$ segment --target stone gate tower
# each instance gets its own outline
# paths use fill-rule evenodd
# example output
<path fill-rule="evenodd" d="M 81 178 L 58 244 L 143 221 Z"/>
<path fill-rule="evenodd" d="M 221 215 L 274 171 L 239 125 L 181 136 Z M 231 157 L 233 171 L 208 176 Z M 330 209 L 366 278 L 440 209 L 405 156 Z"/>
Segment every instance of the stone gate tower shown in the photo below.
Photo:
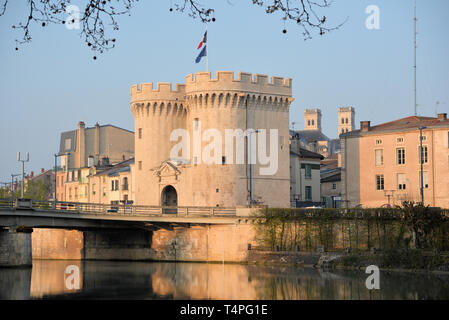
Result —
<path fill-rule="evenodd" d="M 248 204 L 251 192 L 253 203 L 262 203 L 270 206 L 289 207 L 289 108 L 292 101 L 291 92 L 291 78 L 271 77 L 271 81 L 264 75 L 239 72 L 234 80 L 234 72 L 218 71 L 214 80 L 209 72 L 203 72 L 187 75 L 185 84 L 176 84 L 174 90 L 170 83 L 160 83 L 154 87 L 151 83 L 131 86 L 131 108 L 135 121 L 135 159 L 136 205 L 162 205 L 228 207 Z M 266 155 L 269 155 L 272 141 L 269 133 L 277 130 L 277 170 L 270 175 L 261 174 L 259 170 L 269 166 L 258 158 L 254 165 L 249 165 L 248 146 L 254 147 L 263 141 L 261 134 L 266 130 Z M 189 152 L 170 154 L 182 141 L 187 141 Z M 242 146 L 243 156 L 239 158 L 237 147 Z M 220 148 L 208 149 L 212 143 Z"/>

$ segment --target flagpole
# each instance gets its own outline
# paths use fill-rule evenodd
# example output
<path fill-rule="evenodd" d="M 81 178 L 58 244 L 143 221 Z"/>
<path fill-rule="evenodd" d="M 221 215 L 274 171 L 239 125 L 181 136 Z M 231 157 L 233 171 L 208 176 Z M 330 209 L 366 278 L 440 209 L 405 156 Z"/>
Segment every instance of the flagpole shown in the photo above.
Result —
<path fill-rule="evenodd" d="M 206 22 L 206 32 L 207 36 L 206 49 L 206 72 L 208 72 L 208 48 L 209 38 L 208 29 L 208 25 Z"/>

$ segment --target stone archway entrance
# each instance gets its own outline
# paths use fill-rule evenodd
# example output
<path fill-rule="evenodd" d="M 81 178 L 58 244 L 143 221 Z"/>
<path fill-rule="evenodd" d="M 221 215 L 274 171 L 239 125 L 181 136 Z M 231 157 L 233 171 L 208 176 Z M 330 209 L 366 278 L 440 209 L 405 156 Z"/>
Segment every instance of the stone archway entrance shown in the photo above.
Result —
<path fill-rule="evenodd" d="M 177 207 L 178 205 L 178 198 L 176 190 L 173 186 L 169 185 L 162 190 L 161 199 L 161 206 L 166 207 Z M 177 213 L 177 209 L 175 208 L 164 208 L 162 213 L 168 213 L 175 214 Z"/>

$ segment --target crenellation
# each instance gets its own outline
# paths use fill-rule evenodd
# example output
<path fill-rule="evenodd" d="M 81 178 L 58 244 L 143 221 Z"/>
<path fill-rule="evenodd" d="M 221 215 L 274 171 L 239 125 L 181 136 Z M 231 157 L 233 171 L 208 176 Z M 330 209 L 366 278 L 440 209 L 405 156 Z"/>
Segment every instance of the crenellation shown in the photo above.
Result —
<path fill-rule="evenodd" d="M 262 85 L 268 85 L 268 76 L 266 75 L 259 74 L 255 74 L 255 79 L 254 83 Z"/>

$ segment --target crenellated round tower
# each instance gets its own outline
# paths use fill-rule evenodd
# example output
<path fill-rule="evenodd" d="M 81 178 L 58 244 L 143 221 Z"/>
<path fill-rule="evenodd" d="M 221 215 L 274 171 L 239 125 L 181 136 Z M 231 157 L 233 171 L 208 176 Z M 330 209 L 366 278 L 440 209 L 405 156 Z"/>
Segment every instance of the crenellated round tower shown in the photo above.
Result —
<path fill-rule="evenodd" d="M 187 112 L 185 106 L 185 85 L 181 84 L 176 84 L 173 91 L 171 83 L 158 83 L 155 89 L 152 83 L 141 83 L 140 88 L 136 85 L 131 87 L 131 108 L 135 122 L 135 156 L 136 188 L 138 193 L 143 194 L 148 185 L 153 181 L 148 173 L 170 157 L 170 151 L 173 144 L 170 141 L 170 135 L 173 130 L 179 128 L 184 128 L 185 126 Z M 156 194 L 153 198 L 157 199 Z"/>
<path fill-rule="evenodd" d="M 191 153 L 192 173 L 192 203 L 199 205 L 228 206 L 245 205 L 248 199 L 249 179 L 249 167 L 244 164 L 239 164 L 236 155 L 237 138 L 233 138 L 233 156 L 231 160 L 226 152 L 226 130 L 239 130 L 264 129 L 268 131 L 272 128 L 279 129 L 279 135 L 288 138 L 288 112 L 291 101 L 291 80 L 278 77 L 271 77 L 271 82 L 266 75 L 254 74 L 254 80 L 251 73 L 238 72 L 234 79 L 234 72 L 226 71 L 218 71 L 213 79 L 210 72 L 200 72 L 186 76 L 185 89 L 188 112 L 187 127 L 189 132 L 195 132 L 195 122 L 199 121 L 202 133 L 212 130 L 218 130 L 222 138 L 222 149 L 214 164 L 205 163 L 203 159 L 195 160 L 195 152 Z M 255 164 L 252 169 L 254 179 L 252 179 L 253 195 L 263 197 L 257 190 L 265 187 L 262 179 L 258 174 L 259 165 Z M 279 168 L 278 175 L 289 179 L 288 165 L 287 168 Z M 281 151 L 278 156 L 284 161 L 289 161 L 289 154 Z M 248 162 L 248 156 L 245 149 L 243 161 Z M 202 147 L 203 151 L 209 142 L 203 140 Z M 243 136 L 245 148 L 248 142 Z M 210 181 L 206 185 L 203 181 Z"/>

